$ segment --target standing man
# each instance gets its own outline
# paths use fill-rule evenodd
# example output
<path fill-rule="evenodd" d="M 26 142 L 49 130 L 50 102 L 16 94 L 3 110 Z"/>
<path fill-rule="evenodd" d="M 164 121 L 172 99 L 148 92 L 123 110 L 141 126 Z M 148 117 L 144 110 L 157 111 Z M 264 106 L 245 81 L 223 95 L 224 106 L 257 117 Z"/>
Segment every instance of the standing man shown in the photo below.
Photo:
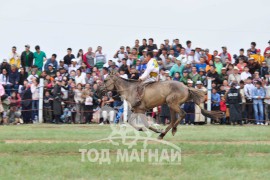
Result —
<path fill-rule="evenodd" d="M 139 77 L 139 81 L 143 81 L 137 88 L 137 96 L 136 100 L 132 105 L 131 103 L 131 107 L 135 107 L 139 105 L 140 105 L 142 96 L 143 96 L 143 92 L 146 85 L 150 82 L 154 82 L 158 80 L 159 72 L 159 68 L 157 60 L 153 58 L 153 52 L 148 52 L 146 57 L 145 60 L 147 62 L 147 66 L 146 69 L 143 74 Z"/>
<path fill-rule="evenodd" d="M 15 51 L 18 49 L 14 46 L 12 47 L 12 51 L 9 57 L 9 61 L 10 65 L 14 65 L 18 68 L 20 68 L 21 62 L 19 54 Z"/>
<path fill-rule="evenodd" d="M 247 122 L 250 123 L 252 122 L 253 116 L 253 102 L 252 95 L 252 91 L 255 87 L 252 83 L 252 77 L 248 77 L 246 81 L 246 84 L 244 86 L 244 91 L 246 99 L 246 103 L 247 113 L 248 111 L 247 116 Z"/>
<path fill-rule="evenodd" d="M 83 62 L 85 62 L 87 66 L 87 68 L 93 68 L 95 64 L 95 54 L 96 53 L 92 52 L 92 47 L 89 47 L 88 50 L 88 52 L 83 55 Z"/>
<path fill-rule="evenodd" d="M 64 56 L 63 60 L 64 58 L 64 64 L 68 65 L 69 67 L 71 64 L 71 60 L 75 58 L 75 57 L 72 53 L 72 49 L 71 48 L 67 48 L 67 54 L 68 55 Z"/>
<path fill-rule="evenodd" d="M 46 54 L 42 51 L 40 50 L 40 46 L 38 45 L 36 46 L 35 47 L 36 52 L 34 54 L 34 60 L 35 58 L 34 63 L 34 65 L 38 67 L 39 70 L 42 70 L 44 61 L 46 61 Z"/>
<path fill-rule="evenodd" d="M 25 67 L 25 71 L 28 72 L 30 67 L 34 66 L 33 65 L 33 62 L 34 56 L 33 52 L 30 51 L 30 45 L 25 45 L 25 51 L 22 52 L 21 57 L 21 65 L 24 69 Z"/>
<path fill-rule="evenodd" d="M 62 80 L 58 79 L 56 85 L 54 86 L 53 93 L 53 99 L 54 97 L 53 106 L 53 113 L 55 117 L 55 122 L 57 125 L 60 121 L 60 117 L 62 114 L 62 109 L 61 100 L 62 102 L 61 95 L 61 81 Z"/>
<path fill-rule="evenodd" d="M 221 57 L 221 61 L 224 66 L 226 66 L 226 62 L 227 64 L 226 59 L 228 59 L 231 63 L 232 59 L 230 53 L 227 52 L 227 47 L 225 46 L 223 46 L 222 49 L 223 52 L 218 55 Z"/>
<path fill-rule="evenodd" d="M 229 106 L 230 114 L 230 122 L 233 122 L 233 125 L 235 125 L 237 121 L 238 123 L 238 124 L 242 125 L 242 100 L 241 95 L 238 89 L 236 89 L 237 84 L 232 82 L 231 87 L 227 94 L 226 92 L 225 98 L 226 100 L 226 105 Z"/>
<path fill-rule="evenodd" d="M 253 106 L 256 122 L 257 125 L 264 125 L 264 119 L 263 104 L 263 100 L 265 96 L 265 92 L 264 88 L 260 87 L 262 86 L 262 83 L 259 81 L 256 82 L 256 87 L 252 89 L 252 92 L 251 92 L 253 100 Z"/>

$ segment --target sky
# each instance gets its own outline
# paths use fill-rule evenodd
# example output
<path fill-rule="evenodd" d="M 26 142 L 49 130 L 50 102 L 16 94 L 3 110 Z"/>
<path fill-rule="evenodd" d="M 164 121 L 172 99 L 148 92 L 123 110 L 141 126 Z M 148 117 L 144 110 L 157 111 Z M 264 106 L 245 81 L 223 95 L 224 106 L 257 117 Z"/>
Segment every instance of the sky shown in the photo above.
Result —
<path fill-rule="evenodd" d="M 86 53 L 87 48 L 92 46 L 95 51 L 97 46 L 101 45 L 109 60 L 121 45 L 125 45 L 133 46 L 135 39 L 154 38 L 155 43 L 159 45 L 167 38 L 171 40 L 178 38 L 185 47 L 186 40 L 192 40 L 192 47 L 199 46 L 203 48 L 209 48 L 211 52 L 216 49 L 221 51 L 221 46 L 227 46 L 230 53 L 233 54 L 237 53 L 240 48 L 246 49 L 250 47 L 250 42 L 254 41 L 257 43 L 257 47 L 263 50 L 267 46 L 270 39 L 270 30 L 269 15 L 270 0 L 166 0 L 137 0 L 133 1 L 123 0 L 53 0 L 1 0 L 0 13 L 0 62 L 10 54 L 12 46 L 17 46 L 19 54 L 23 51 L 25 44 L 30 44 L 32 52 L 35 45 L 39 45 L 49 58 L 54 52 L 58 55 L 57 60 L 62 59 L 65 54 L 68 47 L 72 48 L 75 55 L 81 47 Z"/>

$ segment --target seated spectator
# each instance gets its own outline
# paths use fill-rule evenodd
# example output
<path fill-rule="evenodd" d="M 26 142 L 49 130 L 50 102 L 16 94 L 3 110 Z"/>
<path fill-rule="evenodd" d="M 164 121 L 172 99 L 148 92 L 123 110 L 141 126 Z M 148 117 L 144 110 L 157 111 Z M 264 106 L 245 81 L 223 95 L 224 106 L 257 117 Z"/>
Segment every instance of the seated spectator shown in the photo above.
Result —
<path fill-rule="evenodd" d="M 170 70 L 170 76 L 173 77 L 176 72 L 179 72 L 181 76 L 184 68 L 184 65 L 182 65 L 180 60 L 176 59 L 176 64 L 174 64 Z"/>
<path fill-rule="evenodd" d="M 249 67 L 249 72 L 252 74 L 254 74 L 254 72 L 259 70 L 260 68 L 259 64 L 256 62 L 254 62 L 254 58 L 252 57 L 248 59 L 248 62 L 247 67 Z"/>
<path fill-rule="evenodd" d="M 58 69 L 64 68 L 64 70 L 65 68 L 68 72 L 69 68 L 67 64 L 64 64 L 64 60 L 61 59 L 59 62 Z"/>
<path fill-rule="evenodd" d="M 71 64 L 68 69 L 68 73 L 70 73 L 72 71 L 77 71 L 77 69 L 81 68 L 79 67 L 81 66 L 77 65 L 77 59 L 72 59 L 71 62 Z"/>
<path fill-rule="evenodd" d="M 252 77 L 252 76 L 249 71 L 249 69 L 247 66 L 243 69 L 245 70 L 241 73 L 241 78 L 240 76 L 241 80 L 245 81 L 248 77 Z"/>
<path fill-rule="evenodd" d="M 138 74 L 135 66 L 131 66 L 129 77 L 129 79 L 131 79 L 138 80 L 139 78 L 139 74 Z"/>
<path fill-rule="evenodd" d="M 37 74 L 36 70 L 32 69 L 31 73 L 28 77 L 27 79 L 29 84 L 32 84 L 33 80 L 39 77 Z"/>
<path fill-rule="evenodd" d="M 5 92 L 9 95 L 10 95 L 11 89 L 12 84 L 11 84 L 9 80 L 9 76 L 7 71 L 8 70 L 4 69 L 2 70 L 2 74 L 0 74 L 0 81 L 1 85 L 5 88 Z"/>
<path fill-rule="evenodd" d="M 204 69 L 204 71 L 207 65 L 205 62 L 204 58 L 202 56 L 200 59 L 200 63 L 199 63 L 195 65 L 197 69 L 197 71 L 198 73 L 200 69 Z"/>
<path fill-rule="evenodd" d="M 0 73 L 2 73 L 3 69 L 6 69 L 7 73 L 9 73 L 11 68 L 10 64 L 7 62 L 7 59 L 3 59 L 3 61 L 0 66 Z"/>
<path fill-rule="evenodd" d="M 269 68 L 267 66 L 265 61 L 261 63 L 263 64 L 261 65 L 259 73 L 261 78 L 265 79 L 267 77 L 265 76 L 269 74 Z"/>
<path fill-rule="evenodd" d="M 49 66 L 52 66 L 54 70 L 55 69 L 58 69 L 58 63 L 56 59 L 57 55 L 55 54 L 53 54 L 50 59 L 47 59 L 47 60 L 44 67 L 45 71 L 49 71 Z"/>
<path fill-rule="evenodd" d="M 86 84 L 85 79 L 85 75 L 82 74 L 81 69 L 77 69 L 76 73 L 77 75 L 75 77 L 75 81 L 76 85 L 81 84 L 83 86 Z"/>
<path fill-rule="evenodd" d="M 237 84 L 239 84 L 241 80 L 241 78 L 239 74 L 239 70 L 235 65 L 233 72 L 233 74 L 230 74 L 228 78 L 229 85 L 230 84 L 233 82 L 237 82 Z"/>
<path fill-rule="evenodd" d="M 216 72 L 220 75 L 221 74 L 221 70 L 223 67 L 223 63 L 221 61 L 221 57 L 220 56 L 216 56 L 215 59 L 214 63 L 216 70 Z"/>
<path fill-rule="evenodd" d="M 247 63 L 245 63 L 243 58 L 239 58 L 239 63 L 236 65 L 239 70 L 239 73 L 241 73 L 245 70 L 244 69 L 247 65 Z"/>
<path fill-rule="evenodd" d="M 56 75 L 56 71 L 53 65 L 54 64 L 49 64 L 47 68 L 46 73 L 47 74 L 53 77 L 57 76 Z"/>

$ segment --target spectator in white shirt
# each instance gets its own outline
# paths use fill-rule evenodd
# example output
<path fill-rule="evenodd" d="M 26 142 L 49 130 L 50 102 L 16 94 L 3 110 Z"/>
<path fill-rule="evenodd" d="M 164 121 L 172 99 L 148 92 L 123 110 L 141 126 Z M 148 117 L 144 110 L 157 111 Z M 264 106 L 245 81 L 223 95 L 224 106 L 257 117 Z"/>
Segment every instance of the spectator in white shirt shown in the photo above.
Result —
<path fill-rule="evenodd" d="M 78 65 L 77 64 L 77 59 L 72 59 L 71 62 L 71 64 L 68 70 L 68 74 L 69 73 L 74 70 L 75 71 L 81 67 Z"/>
<path fill-rule="evenodd" d="M 182 65 L 186 65 L 189 60 L 188 59 L 184 48 L 182 48 L 180 52 L 180 54 L 176 59 L 180 61 L 181 61 Z"/>
<path fill-rule="evenodd" d="M 185 42 L 187 43 L 186 44 L 187 46 L 185 50 L 186 50 L 186 55 L 190 55 L 192 49 L 191 46 L 192 42 L 189 40 Z"/>
<path fill-rule="evenodd" d="M 249 71 L 249 68 L 247 67 L 245 67 L 243 72 L 241 74 L 241 80 L 245 81 L 248 77 L 252 77 Z"/>
<path fill-rule="evenodd" d="M 81 69 L 77 69 L 76 73 L 78 74 L 75 76 L 75 81 L 76 85 L 79 84 L 83 85 L 83 87 L 86 83 L 85 80 L 85 76 L 82 74 Z"/>
<path fill-rule="evenodd" d="M 197 63 L 196 64 L 200 62 L 200 58 L 201 56 L 200 51 L 201 53 L 201 48 L 200 47 L 196 47 L 195 51 L 194 60 L 195 62 L 193 63 Z"/>
<path fill-rule="evenodd" d="M 122 64 L 122 59 L 124 58 L 128 58 L 126 51 L 125 53 L 125 48 L 126 47 L 122 46 L 120 47 L 120 51 L 119 49 L 114 55 L 114 58 L 116 58 L 118 63 L 119 68 Z"/>

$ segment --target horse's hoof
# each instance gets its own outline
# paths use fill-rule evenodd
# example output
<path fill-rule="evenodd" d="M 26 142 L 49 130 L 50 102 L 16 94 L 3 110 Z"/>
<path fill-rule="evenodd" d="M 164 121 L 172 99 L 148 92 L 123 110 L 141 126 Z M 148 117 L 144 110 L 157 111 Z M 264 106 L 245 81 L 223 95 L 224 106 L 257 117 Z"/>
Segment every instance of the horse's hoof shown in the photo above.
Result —
<path fill-rule="evenodd" d="M 160 140 L 162 140 L 164 136 L 161 134 L 158 136 L 159 141 Z"/>
<path fill-rule="evenodd" d="M 177 128 L 173 128 L 172 131 L 172 135 L 174 136 L 177 131 Z"/>

